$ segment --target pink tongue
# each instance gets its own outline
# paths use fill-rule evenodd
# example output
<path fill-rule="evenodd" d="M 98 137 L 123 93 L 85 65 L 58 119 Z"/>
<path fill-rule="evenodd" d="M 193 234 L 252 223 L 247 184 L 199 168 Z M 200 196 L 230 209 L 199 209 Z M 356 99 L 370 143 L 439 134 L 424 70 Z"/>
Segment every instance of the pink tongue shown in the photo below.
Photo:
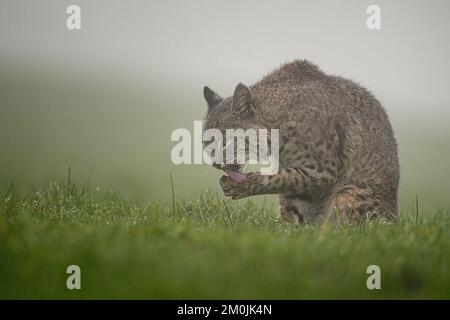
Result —
<path fill-rule="evenodd" d="M 238 183 L 244 182 L 247 178 L 248 177 L 244 174 L 235 171 L 229 170 L 224 171 L 226 172 L 231 179 Z"/>

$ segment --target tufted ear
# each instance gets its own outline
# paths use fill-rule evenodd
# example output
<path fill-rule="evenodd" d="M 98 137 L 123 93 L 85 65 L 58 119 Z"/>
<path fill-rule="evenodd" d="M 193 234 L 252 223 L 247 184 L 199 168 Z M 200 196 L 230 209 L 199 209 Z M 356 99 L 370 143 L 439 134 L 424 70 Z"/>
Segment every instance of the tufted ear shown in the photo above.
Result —
<path fill-rule="evenodd" d="M 223 100 L 219 95 L 209 88 L 210 87 L 205 86 L 203 90 L 203 94 L 206 101 L 208 105 L 208 109 L 212 108 L 213 107 Z"/>
<path fill-rule="evenodd" d="M 236 87 L 235 90 L 233 100 L 232 108 L 233 112 L 241 113 L 245 111 L 252 115 L 255 111 L 255 107 L 253 97 L 251 92 L 249 88 L 240 82 Z"/>

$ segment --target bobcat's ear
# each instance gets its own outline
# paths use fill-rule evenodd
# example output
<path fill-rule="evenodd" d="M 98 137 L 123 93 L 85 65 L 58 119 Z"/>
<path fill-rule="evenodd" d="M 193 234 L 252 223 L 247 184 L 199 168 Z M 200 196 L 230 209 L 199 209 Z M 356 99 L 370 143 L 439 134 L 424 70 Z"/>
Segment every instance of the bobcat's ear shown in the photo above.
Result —
<path fill-rule="evenodd" d="M 255 111 L 255 107 L 252 93 L 248 87 L 241 83 L 240 83 L 236 86 L 233 99 L 232 110 L 237 113 L 247 112 L 251 115 L 253 115 Z"/>
<path fill-rule="evenodd" d="M 209 88 L 210 87 L 205 86 L 203 90 L 203 94 L 206 101 L 209 109 L 216 105 L 221 101 L 224 100 L 219 95 Z"/>

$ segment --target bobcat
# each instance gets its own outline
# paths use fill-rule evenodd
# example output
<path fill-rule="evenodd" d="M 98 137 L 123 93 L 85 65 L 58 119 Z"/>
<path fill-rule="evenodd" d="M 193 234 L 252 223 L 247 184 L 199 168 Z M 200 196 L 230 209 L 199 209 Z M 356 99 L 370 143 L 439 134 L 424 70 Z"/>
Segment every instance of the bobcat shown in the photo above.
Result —
<path fill-rule="evenodd" d="M 250 88 L 239 82 L 232 97 L 222 98 L 208 87 L 204 87 L 204 97 L 208 106 L 205 128 L 216 128 L 224 132 L 227 128 L 279 129 L 279 171 L 272 175 L 263 175 L 257 172 L 243 173 L 241 165 L 213 165 L 229 174 L 220 177 L 220 185 L 225 195 L 235 199 L 264 194 L 279 194 L 282 218 L 297 223 L 312 223 L 332 220 L 336 222 L 359 223 L 369 218 L 377 217 L 392 222 L 397 221 L 397 195 L 399 180 L 399 164 L 396 141 L 386 113 L 378 101 L 369 91 L 350 80 L 325 74 L 317 66 L 306 60 L 296 60 L 282 66 L 268 74 Z"/>

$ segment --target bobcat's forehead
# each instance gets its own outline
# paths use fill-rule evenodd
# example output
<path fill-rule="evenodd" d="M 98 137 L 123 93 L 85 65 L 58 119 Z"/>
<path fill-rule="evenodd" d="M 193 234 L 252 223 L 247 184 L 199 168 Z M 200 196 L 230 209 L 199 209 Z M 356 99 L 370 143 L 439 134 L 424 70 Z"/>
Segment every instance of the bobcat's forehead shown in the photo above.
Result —
<path fill-rule="evenodd" d="M 207 114 L 206 113 L 205 129 L 215 129 L 224 130 L 228 128 L 234 128 L 238 124 L 238 120 L 233 115 L 231 111 L 231 102 L 229 98 L 223 100 L 218 104 L 211 108 L 209 108 Z"/>
<path fill-rule="evenodd" d="M 227 98 L 223 98 L 208 87 L 204 87 L 204 97 L 208 105 L 208 109 L 206 119 L 206 128 L 216 128 L 220 130 L 231 129 L 245 129 L 253 126 L 252 123 L 256 121 L 256 109 L 257 109 L 253 95 L 250 89 L 240 82 L 236 87 L 233 96 Z"/>

